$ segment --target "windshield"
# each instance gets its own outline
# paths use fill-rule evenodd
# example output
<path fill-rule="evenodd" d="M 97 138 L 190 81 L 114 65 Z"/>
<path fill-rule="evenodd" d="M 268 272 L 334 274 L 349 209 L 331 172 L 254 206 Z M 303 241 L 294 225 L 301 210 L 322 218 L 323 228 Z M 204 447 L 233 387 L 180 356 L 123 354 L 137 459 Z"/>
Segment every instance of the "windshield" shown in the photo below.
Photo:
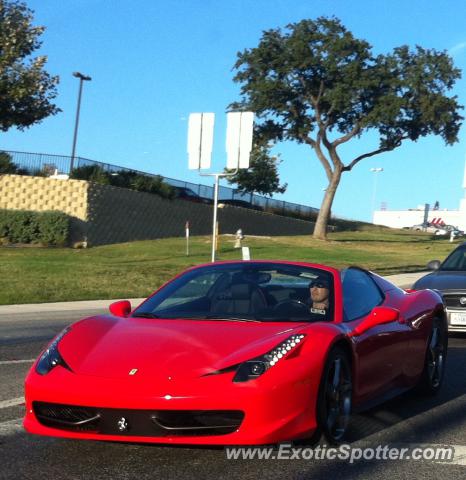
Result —
<path fill-rule="evenodd" d="M 164 287 L 133 313 L 134 317 L 161 318 L 206 319 L 230 321 L 308 321 L 331 320 L 333 309 L 333 279 L 330 273 L 319 269 L 279 264 L 248 263 L 226 264 L 203 267 L 185 273 Z"/>
<path fill-rule="evenodd" d="M 460 271 L 466 271 L 466 248 L 459 248 L 451 253 L 447 258 L 442 264 L 439 270 Z"/>

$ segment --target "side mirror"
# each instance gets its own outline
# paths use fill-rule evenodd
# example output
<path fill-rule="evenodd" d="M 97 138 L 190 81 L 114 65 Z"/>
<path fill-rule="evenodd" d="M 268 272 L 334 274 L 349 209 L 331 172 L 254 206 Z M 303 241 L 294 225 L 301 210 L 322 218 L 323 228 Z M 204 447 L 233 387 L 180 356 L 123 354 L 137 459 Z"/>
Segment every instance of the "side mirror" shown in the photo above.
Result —
<path fill-rule="evenodd" d="M 439 269 L 441 264 L 442 263 L 438 260 L 432 260 L 427 264 L 427 268 L 428 270 L 432 270 L 434 271 Z"/>
<path fill-rule="evenodd" d="M 131 310 L 131 303 L 126 300 L 122 300 L 124 301 L 119 301 L 112 303 L 109 307 L 110 313 L 115 316 L 120 317 L 126 317 L 130 314 Z"/>
<path fill-rule="evenodd" d="M 399 311 L 393 308 L 380 306 L 374 308 L 367 317 L 365 317 L 359 325 L 352 332 L 351 336 L 357 336 L 362 334 L 374 327 L 380 325 L 400 320 L 399 319 Z"/>

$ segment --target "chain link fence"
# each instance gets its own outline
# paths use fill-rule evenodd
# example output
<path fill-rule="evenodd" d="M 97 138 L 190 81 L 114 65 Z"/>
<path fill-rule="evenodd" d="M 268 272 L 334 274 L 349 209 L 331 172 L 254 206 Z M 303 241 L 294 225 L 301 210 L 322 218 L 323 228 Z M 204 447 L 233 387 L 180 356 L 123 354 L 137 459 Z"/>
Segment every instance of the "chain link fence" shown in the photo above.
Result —
<path fill-rule="evenodd" d="M 219 202 L 228 202 L 232 205 L 248 207 L 252 206 L 259 210 L 305 219 L 315 219 L 319 210 L 312 207 L 271 198 L 255 194 L 243 193 L 236 189 L 224 186 L 219 186 Z M 18 173 L 29 175 L 39 175 L 46 176 L 51 175 L 55 172 L 69 174 L 71 157 L 59 155 L 0 150 L 0 152 L 6 153 L 19 170 Z M 74 157 L 74 168 L 89 166 L 97 166 L 109 173 L 126 172 L 133 172 L 155 178 L 157 175 L 137 170 L 106 163 L 80 157 Z M 214 190 L 213 186 L 192 183 L 158 175 L 167 183 L 175 187 L 189 190 L 200 197 L 210 200 L 214 198 Z"/>

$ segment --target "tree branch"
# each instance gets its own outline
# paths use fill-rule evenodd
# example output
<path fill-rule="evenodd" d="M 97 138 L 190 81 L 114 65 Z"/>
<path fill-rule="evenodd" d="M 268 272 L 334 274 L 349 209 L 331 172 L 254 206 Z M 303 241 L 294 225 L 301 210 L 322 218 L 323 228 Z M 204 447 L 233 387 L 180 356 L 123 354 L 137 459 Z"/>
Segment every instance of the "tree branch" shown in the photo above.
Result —
<path fill-rule="evenodd" d="M 333 147 L 336 147 L 343 143 L 347 142 L 348 141 L 352 138 L 358 133 L 359 133 L 360 129 L 361 128 L 359 123 L 357 123 L 353 129 L 345 135 L 337 139 L 333 142 L 332 143 Z"/>
<path fill-rule="evenodd" d="M 328 127 L 330 123 L 331 115 L 332 114 L 335 107 L 335 106 L 333 103 L 330 108 L 326 113 L 326 117 L 327 117 L 325 122 L 324 123 L 325 128 L 327 128 Z"/>
<path fill-rule="evenodd" d="M 309 137 L 308 136 L 305 140 L 306 143 L 312 146 L 313 149 L 315 150 L 319 160 L 323 166 L 327 176 L 328 180 L 331 181 L 333 174 L 332 168 L 329 161 L 328 160 L 323 153 L 320 145 L 320 141 L 317 141 Z"/>
<path fill-rule="evenodd" d="M 363 154 L 357 157 L 348 165 L 344 166 L 342 171 L 351 171 L 354 166 L 363 159 L 367 158 L 386 152 L 390 151 L 396 148 L 401 145 L 402 141 L 410 137 L 406 136 L 402 136 L 398 138 L 398 139 L 392 146 L 380 148 L 371 152 Z"/>
<path fill-rule="evenodd" d="M 324 90 L 324 83 L 322 79 L 320 82 L 320 83 L 318 95 L 316 101 L 317 106 L 319 104 L 323 94 Z"/>
<path fill-rule="evenodd" d="M 330 155 L 332 161 L 335 168 L 340 169 L 342 169 L 343 165 L 338 154 L 337 155 L 336 147 L 334 147 L 332 143 L 328 140 L 326 128 L 325 126 L 321 131 L 322 139 L 324 145 L 327 149 Z"/>

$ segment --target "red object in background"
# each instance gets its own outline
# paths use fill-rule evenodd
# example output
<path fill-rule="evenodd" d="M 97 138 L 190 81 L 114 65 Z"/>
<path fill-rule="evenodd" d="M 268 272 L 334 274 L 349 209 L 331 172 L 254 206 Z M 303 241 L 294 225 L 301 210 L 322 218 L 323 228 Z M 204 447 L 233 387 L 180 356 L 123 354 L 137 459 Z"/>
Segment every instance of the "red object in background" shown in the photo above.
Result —
<path fill-rule="evenodd" d="M 444 306 L 439 295 L 429 289 L 408 293 L 372 273 L 354 267 L 343 272 L 321 265 L 292 262 L 220 262 L 193 268 L 174 278 L 128 315 L 126 302 L 118 302 L 111 307 L 113 316 L 101 315 L 79 321 L 60 334 L 32 366 L 25 383 L 26 413 L 23 426 L 31 433 L 80 439 L 173 444 L 267 444 L 309 437 L 322 430 L 332 442 L 342 439 L 351 410 L 362 410 L 423 382 L 429 362 L 428 355 L 434 340 L 443 339 L 440 347 L 446 347 Z M 313 289 L 330 288 L 330 301 L 327 307 L 316 307 L 305 300 L 313 284 Z M 338 414 L 338 423 L 327 428 L 333 407 Z M 435 391 L 441 385 L 430 385 Z"/>
<path fill-rule="evenodd" d="M 432 218 L 434 219 L 430 222 L 431 225 L 438 226 L 444 226 L 445 224 L 445 223 L 441 217 L 436 218 Z"/>

